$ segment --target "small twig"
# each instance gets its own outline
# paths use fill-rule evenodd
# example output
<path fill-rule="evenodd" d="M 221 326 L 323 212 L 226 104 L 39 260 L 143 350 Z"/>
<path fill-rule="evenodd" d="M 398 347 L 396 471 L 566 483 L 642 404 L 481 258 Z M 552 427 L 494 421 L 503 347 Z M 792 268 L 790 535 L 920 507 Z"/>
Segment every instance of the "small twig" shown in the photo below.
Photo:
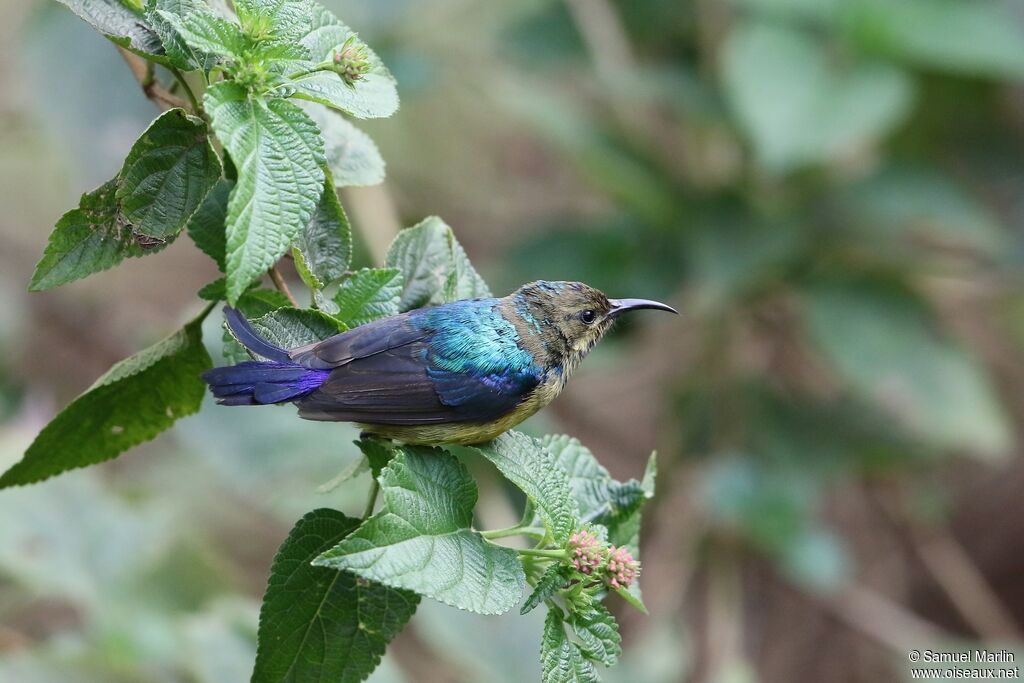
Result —
<path fill-rule="evenodd" d="M 635 61 L 627 34 L 612 4 L 607 0 L 566 0 L 566 5 L 583 40 L 600 78 L 607 82 L 620 81 L 630 76 L 635 69 Z"/>
<path fill-rule="evenodd" d="M 146 97 L 152 101 L 162 112 L 174 108 L 180 108 L 187 109 L 189 105 L 186 101 L 173 95 L 160 85 L 154 76 L 152 63 L 118 46 L 118 50 L 128 65 L 130 70 L 142 89 Z"/>
<path fill-rule="evenodd" d="M 849 586 L 830 599 L 825 600 L 822 604 L 848 625 L 882 645 L 905 656 L 910 648 L 930 644 L 940 643 L 949 639 L 949 634 L 939 627 L 917 615 L 885 596 L 871 589 L 854 584 Z"/>
<path fill-rule="evenodd" d="M 362 515 L 362 519 L 367 519 L 372 515 L 380 488 L 379 483 L 375 477 L 372 477 L 371 485 L 369 493 L 368 500 Z"/>
<path fill-rule="evenodd" d="M 970 556 L 951 533 L 943 528 L 936 528 L 929 533 L 927 538 L 919 538 L 916 533 L 911 533 L 916 550 L 925 565 L 964 618 L 982 639 L 1020 638 L 1021 632 L 1012 615 L 1006 608 Z"/>
<path fill-rule="evenodd" d="M 933 578 L 966 622 L 982 639 L 1020 638 L 1021 630 L 1012 614 L 1004 605 L 982 572 L 958 540 L 945 526 L 937 525 L 926 528 L 906 514 L 904 507 L 884 496 L 883 492 L 869 489 L 869 497 L 889 520 L 895 530 L 905 538 Z"/>
<path fill-rule="evenodd" d="M 300 308 L 299 304 L 291 292 L 281 273 L 280 273 L 276 265 L 268 269 L 268 274 L 276 288 L 287 298 L 293 307 Z"/>

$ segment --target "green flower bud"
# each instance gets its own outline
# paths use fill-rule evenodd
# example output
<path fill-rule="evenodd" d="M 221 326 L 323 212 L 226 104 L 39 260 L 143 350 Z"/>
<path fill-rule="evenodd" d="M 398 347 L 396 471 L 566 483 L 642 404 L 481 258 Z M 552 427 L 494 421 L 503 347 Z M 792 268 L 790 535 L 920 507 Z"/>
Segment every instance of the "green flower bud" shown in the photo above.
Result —
<path fill-rule="evenodd" d="M 353 32 L 343 44 L 334 49 L 332 69 L 351 87 L 356 81 L 361 79 L 371 68 L 368 56 L 367 46 L 358 39 L 358 35 Z"/>

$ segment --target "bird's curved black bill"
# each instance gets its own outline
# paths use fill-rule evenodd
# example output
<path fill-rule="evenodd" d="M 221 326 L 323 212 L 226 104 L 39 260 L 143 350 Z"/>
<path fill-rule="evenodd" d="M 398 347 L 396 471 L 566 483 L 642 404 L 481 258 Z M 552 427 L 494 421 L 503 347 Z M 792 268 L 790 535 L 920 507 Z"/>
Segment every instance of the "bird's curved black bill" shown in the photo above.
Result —
<path fill-rule="evenodd" d="M 675 314 L 679 313 L 673 308 L 663 303 L 651 300 L 643 299 L 626 298 L 624 299 L 610 299 L 609 301 L 612 306 L 609 316 L 616 317 L 621 314 L 628 311 L 644 309 L 651 309 L 667 311 Z"/>

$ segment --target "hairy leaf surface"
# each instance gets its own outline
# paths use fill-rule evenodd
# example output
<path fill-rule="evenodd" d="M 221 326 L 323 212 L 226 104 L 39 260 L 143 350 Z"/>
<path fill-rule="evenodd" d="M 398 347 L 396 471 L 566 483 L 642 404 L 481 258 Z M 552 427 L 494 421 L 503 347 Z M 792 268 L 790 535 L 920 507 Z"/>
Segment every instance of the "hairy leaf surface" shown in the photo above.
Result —
<path fill-rule="evenodd" d="M 226 237 L 225 226 L 229 196 L 235 182 L 224 179 L 220 179 L 193 214 L 186 226 L 188 234 L 197 247 L 216 262 L 221 272 L 225 271 L 226 249 Z"/>
<path fill-rule="evenodd" d="M 296 524 L 275 557 L 260 613 L 257 656 L 252 680 L 256 682 L 303 681 L 331 681 L 335 683 L 356 683 L 366 679 L 379 663 L 387 644 L 401 629 L 413 614 L 419 602 L 419 596 L 408 591 L 398 590 L 361 579 L 351 573 L 310 565 L 312 560 L 341 541 L 361 523 L 334 510 L 318 509 L 307 514 Z"/>
<path fill-rule="evenodd" d="M 293 80 L 292 84 L 295 88 L 295 97 L 312 101 L 337 109 L 358 118 L 371 118 L 388 117 L 398 110 L 399 102 L 395 80 L 376 54 L 367 47 L 368 58 L 371 64 L 371 70 L 352 85 L 347 84 L 339 75 L 331 71 L 317 71 Z M 298 42 L 310 52 L 309 67 L 331 58 L 335 49 L 341 46 L 353 32 L 324 7 L 317 3 L 311 11 L 308 32 Z"/>
<path fill-rule="evenodd" d="M 238 166 L 238 181 L 229 198 L 227 220 L 227 259 L 228 301 L 233 304 L 256 277 L 262 274 L 282 256 L 313 216 L 324 187 L 324 159 L 323 144 L 316 125 L 293 103 L 280 99 L 265 101 L 251 96 L 241 87 L 228 81 L 210 87 L 205 96 L 206 108 L 212 118 L 214 129 Z"/>
<path fill-rule="evenodd" d="M 342 281 L 334 298 L 339 310 L 335 316 L 346 323 L 350 328 L 365 324 L 374 320 L 399 313 L 399 303 L 402 286 L 402 272 L 395 268 L 367 269 L 363 268 Z"/>
<path fill-rule="evenodd" d="M 136 245 L 130 232 L 118 220 L 115 196 L 117 180 L 111 180 L 99 188 L 82 196 L 78 207 L 64 214 L 58 221 L 50 237 L 42 258 L 36 267 L 29 286 L 30 291 L 43 291 L 79 279 L 93 273 L 105 270 L 119 263 L 127 256 L 137 256 L 142 254 L 141 249 Z"/>
<path fill-rule="evenodd" d="M 209 141 L 206 124 L 201 119 L 188 115 L 183 109 L 175 108 L 160 115 L 136 141 L 126 158 L 119 176 L 116 196 L 122 213 L 135 233 L 166 240 L 180 231 L 216 183 L 221 174 L 221 164 Z"/>
<path fill-rule="evenodd" d="M 165 17 L 160 14 L 161 11 L 180 17 L 199 11 L 208 11 L 207 5 L 201 0 L 149 0 L 146 6 L 146 18 L 158 36 L 163 46 L 168 64 L 186 71 L 210 68 L 215 58 L 203 51 L 191 46 Z"/>
<path fill-rule="evenodd" d="M 134 11 L 119 0 L 58 0 L 78 16 L 115 43 L 140 54 L 159 57 L 163 55 L 163 47 L 157 34 L 141 14 Z"/>
<path fill-rule="evenodd" d="M 582 653 L 575 643 L 569 639 L 565 629 L 564 619 L 559 609 L 550 609 L 545 620 L 540 652 L 543 683 L 599 683 L 600 680 L 592 664 Z"/>
<path fill-rule="evenodd" d="M 207 53 L 232 61 L 238 61 L 245 50 L 247 41 L 238 25 L 214 13 L 207 8 L 198 5 L 194 5 L 180 15 L 172 11 L 161 9 L 156 10 L 158 16 L 171 27 L 187 46 L 200 53 Z"/>
<path fill-rule="evenodd" d="M 424 306 L 450 302 L 460 299 L 491 296 L 486 284 L 473 267 L 450 227 L 436 216 L 430 217 L 413 227 L 402 230 L 391 245 L 386 256 L 386 266 L 400 268 L 405 278 L 399 308 L 403 311 Z"/>
<path fill-rule="evenodd" d="M 296 265 L 306 284 L 312 289 L 320 289 L 340 279 L 349 268 L 352 252 L 352 237 L 350 224 L 338 198 L 331 172 L 325 168 L 325 181 L 323 191 L 315 213 L 295 241 Z"/>
<path fill-rule="evenodd" d="M 334 182 L 337 187 L 376 185 L 384 181 L 385 175 L 385 163 L 375 143 L 369 136 L 346 119 L 339 113 L 315 104 L 303 103 L 303 108 L 320 127 L 324 139 L 327 162 L 334 176 Z"/>
<path fill-rule="evenodd" d="M 577 639 L 577 646 L 582 654 L 588 659 L 608 667 L 615 666 L 622 651 L 620 636 L 617 623 L 606 607 L 599 603 L 595 603 L 587 612 L 571 614 L 570 621 Z"/>
<path fill-rule="evenodd" d="M 290 349 L 323 340 L 347 329 L 344 325 L 330 316 L 319 311 L 308 309 L 280 308 L 252 321 L 252 325 L 259 335 L 272 344 L 284 349 Z"/>
<path fill-rule="evenodd" d="M 542 603 L 556 595 L 569 581 L 569 569 L 567 565 L 556 562 L 550 564 L 537 582 L 532 593 L 527 598 L 520 610 L 520 614 L 525 615 L 537 607 Z"/>
<path fill-rule="evenodd" d="M 488 444 L 469 447 L 491 461 L 505 477 L 524 492 L 553 538 L 556 545 L 563 545 L 579 524 L 579 510 L 573 497 L 567 472 L 559 466 L 546 447 L 539 441 L 519 432 L 511 431 L 501 435 Z"/>
<path fill-rule="evenodd" d="M 471 528 L 473 508 L 477 498 L 476 486 L 464 465 L 441 449 L 407 446 L 384 469 L 379 477 L 384 507 L 341 543 L 316 559 L 315 564 L 354 572 L 365 578 L 398 588 L 408 589 L 456 607 L 483 614 L 498 614 L 508 611 L 519 601 L 526 582 L 516 551 L 490 543 Z"/>

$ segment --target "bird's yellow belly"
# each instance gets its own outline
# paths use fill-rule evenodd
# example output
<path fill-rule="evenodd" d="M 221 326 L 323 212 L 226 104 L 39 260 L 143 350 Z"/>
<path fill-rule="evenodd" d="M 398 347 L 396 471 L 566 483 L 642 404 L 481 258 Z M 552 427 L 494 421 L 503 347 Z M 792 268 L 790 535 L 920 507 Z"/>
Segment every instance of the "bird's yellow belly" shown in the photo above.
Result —
<path fill-rule="evenodd" d="M 360 424 L 361 429 L 372 434 L 414 445 L 441 445 L 445 444 L 468 445 L 488 442 L 527 419 L 553 400 L 564 385 L 564 381 L 559 381 L 556 385 L 539 386 L 534 393 L 513 410 L 498 419 L 487 422 L 471 422 L 428 425 L 404 425 Z"/>

